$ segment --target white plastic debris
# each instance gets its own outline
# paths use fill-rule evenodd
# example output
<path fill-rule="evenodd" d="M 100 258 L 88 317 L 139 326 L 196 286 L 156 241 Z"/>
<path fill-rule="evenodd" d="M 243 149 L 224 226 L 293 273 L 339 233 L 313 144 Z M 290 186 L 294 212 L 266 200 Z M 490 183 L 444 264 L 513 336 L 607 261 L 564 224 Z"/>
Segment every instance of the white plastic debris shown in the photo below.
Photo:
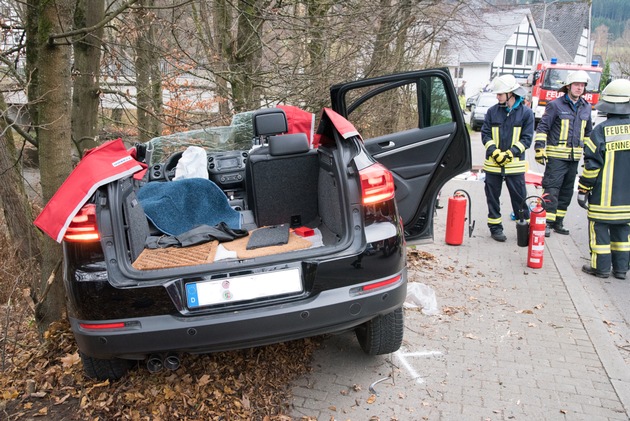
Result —
<path fill-rule="evenodd" d="M 422 283 L 414 282 L 409 282 L 407 286 L 407 296 L 404 305 L 405 308 L 421 308 L 422 313 L 428 315 L 435 315 L 439 314 L 439 311 L 435 292 L 432 288 Z"/>

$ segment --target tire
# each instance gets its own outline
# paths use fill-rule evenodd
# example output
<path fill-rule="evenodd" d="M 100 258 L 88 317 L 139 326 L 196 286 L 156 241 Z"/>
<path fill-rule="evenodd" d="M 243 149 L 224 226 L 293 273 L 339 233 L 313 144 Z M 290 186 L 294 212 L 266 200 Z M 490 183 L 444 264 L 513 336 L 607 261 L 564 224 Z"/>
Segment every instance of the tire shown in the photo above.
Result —
<path fill-rule="evenodd" d="M 98 380 L 117 380 L 123 377 L 128 371 L 132 364 L 132 361 L 114 358 L 115 359 L 103 359 L 93 358 L 81 353 L 80 354 L 83 365 L 85 375 L 90 378 Z"/>
<path fill-rule="evenodd" d="M 402 307 L 384 315 L 380 315 L 356 328 L 355 332 L 358 342 L 365 353 L 369 355 L 379 355 L 391 353 L 397 351 L 402 344 L 404 328 L 404 316 Z"/>

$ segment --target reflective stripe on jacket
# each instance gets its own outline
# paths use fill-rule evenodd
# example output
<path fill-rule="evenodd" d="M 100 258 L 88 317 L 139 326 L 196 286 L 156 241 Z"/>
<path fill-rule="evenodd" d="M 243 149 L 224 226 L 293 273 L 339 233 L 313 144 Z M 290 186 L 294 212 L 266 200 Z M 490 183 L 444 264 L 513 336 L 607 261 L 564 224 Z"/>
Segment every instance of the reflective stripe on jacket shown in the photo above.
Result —
<path fill-rule="evenodd" d="M 584 150 L 584 169 L 579 179 L 579 189 L 590 190 L 588 210 L 588 218 L 595 221 L 613 223 L 625 223 L 630 222 L 630 172 L 630 116 L 610 116 L 607 120 L 597 125 L 593 131 L 590 139 L 586 142 Z"/>
<path fill-rule="evenodd" d="M 520 102 L 509 112 L 507 107 L 496 104 L 487 111 L 481 131 L 482 142 L 486 150 L 486 158 L 484 162 L 483 171 L 491 173 L 498 173 L 507 175 L 514 174 L 521 174 L 526 172 L 526 165 L 525 152 L 531 145 L 534 132 L 534 115 L 531 109 Z M 491 157 L 492 153 L 497 149 L 504 151 L 511 151 L 514 157 L 512 161 L 503 166 L 497 165 Z"/>
<path fill-rule="evenodd" d="M 566 94 L 548 103 L 536 130 L 535 143 L 535 149 L 546 149 L 546 154 L 548 158 L 577 161 L 581 160 L 584 143 L 590 136 L 592 129 L 591 106 L 584 98 L 580 98 L 574 105 Z"/>

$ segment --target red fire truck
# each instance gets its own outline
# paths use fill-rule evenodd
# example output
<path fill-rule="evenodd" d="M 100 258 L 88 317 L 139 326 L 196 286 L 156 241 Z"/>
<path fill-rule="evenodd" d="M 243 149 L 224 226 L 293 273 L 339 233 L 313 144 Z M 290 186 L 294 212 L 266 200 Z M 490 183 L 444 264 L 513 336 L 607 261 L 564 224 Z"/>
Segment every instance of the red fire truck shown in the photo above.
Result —
<path fill-rule="evenodd" d="M 595 60 L 589 65 L 585 64 L 565 63 L 558 63 L 556 58 L 552 58 L 549 62 L 542 62 L 538 64 L 535 71 L 531 76 L 531 94 L 532 98 L 531 103 L 532 109 L 535 114 L 536 121 L 539 121 L 543 114 L 547 103 L 562 94 L 558 92 L 570 72 L 578 70 L 584 70 L 589 74 L 590 80 L 586 88 L 586 92 L 583 97 L 593 106 L 599 101 L 599 86 L 602 73 L 602 68 L 598 66 L 599 62 Z"/>

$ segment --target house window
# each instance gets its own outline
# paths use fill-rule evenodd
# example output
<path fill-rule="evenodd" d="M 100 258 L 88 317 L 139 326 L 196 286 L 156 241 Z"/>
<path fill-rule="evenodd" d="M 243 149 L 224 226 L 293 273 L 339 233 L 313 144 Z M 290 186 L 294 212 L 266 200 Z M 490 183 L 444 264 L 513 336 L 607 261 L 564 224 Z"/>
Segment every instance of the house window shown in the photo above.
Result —
<path fill-rule="evenodd" d="M 523 65 L 525 51 L 522 49 L 518 49 L 516 53 L 516 65 Z"/>
<path fill-rule="evenodd" d="M 506 48 L 505 52 L 504 63 L 504 64 L 508 65 L 512 65 L 513 64 L 513 60 L 514 50 L 511 48 Z"/>
<path fill-rule="evenodd" d="M 527 53 L 527 58 L 526 65 L 533 65 L 534 61 L 534 57 L 535 51 L 533 50 L 528 50 Z"/>

